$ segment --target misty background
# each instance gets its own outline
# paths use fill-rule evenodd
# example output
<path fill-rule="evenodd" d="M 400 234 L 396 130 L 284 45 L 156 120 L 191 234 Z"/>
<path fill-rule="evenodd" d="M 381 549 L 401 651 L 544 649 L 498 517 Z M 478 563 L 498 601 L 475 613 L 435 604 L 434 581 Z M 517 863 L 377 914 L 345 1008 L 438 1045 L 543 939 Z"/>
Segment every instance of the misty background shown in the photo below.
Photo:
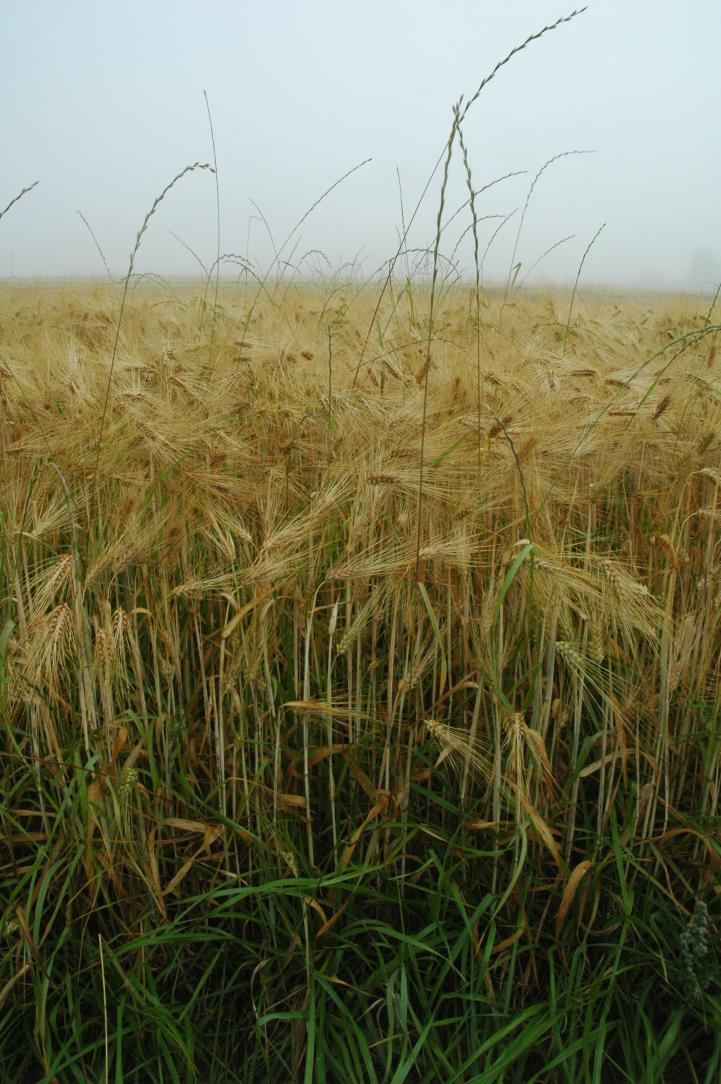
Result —
<path fill-rule="evenodd" d="M 222 247 L 267 267 L 274 250 L 261 211 L 277 246 L 326 188 L 364 159 L 373 158 L 332 192 L 303 224 L 282 255 L 296 263 L 312 248 L 299 271 L 312 275 L 354 260 L 357 273 L 371 274 L 397 247 L 401 221 L 400 182 L 407 221 L 449 134 L 452 105 L 463 93 L 468 99 L 496 63 L 527 37 L 571 9 L 555 3 L 526 0 L 505 4 L 454 0 L 364 0 L 363 4 L 278 0 L 270 6 L 225 0 L 137 2 L 29 0 L 0 10 L 1 149 L 0 210 L 27 184 L 41 182 L 0 221 L 0 277 L 104 275 L 101 259 L 77 211 L 87 218 L 115 275 L 125 273 L 138 228 L 157 194 L 188 162 L 213 160 L 204 89 L 210 104 L 217 148 Z M 582 253 L 602 223 L 608 223 L 586 259 L 584 283 L 712 291 L 721 277 L 721 142 L 718 136 L 720 6 L 708 0 L 594 0 L 585 13 L 534 43 L 500 71 L 472 108 L 463 127 L 476 189 L 505 173 L 525 171 L 478 196 L 478 216 L 515 214 L 500 231 L 485 262 L 489 280 L 507 276 L 524 204 L 534 175 L 550 157 L 575 149 L 595 152 L 559 158 L 538 179 L 518 243 L 519 279 L 548 247 L 573 234 L 537 266 L 528 283 L 566 282 L 574 278 Z M 166 275 L 196 275 L 200 266 L 175 235 L 210 265 L 216 254 L 215 179 L 200 170 L 185 177 L 160 206 L 145 236 L 135 269 Z M 407 241 L 419 249 L 432 243 L 441 178 L 438 171 Z M 455 149 L 447 205 L 447 217 L 467 199 L 462 159 Z M 449 256 L 470 220 L 467 208 L 448 226 L 441 251 Z M 470 233 L 456 251 L 460 272 L 473 274 Z M 502 218 L 479 224 L 482 251 Z"/>

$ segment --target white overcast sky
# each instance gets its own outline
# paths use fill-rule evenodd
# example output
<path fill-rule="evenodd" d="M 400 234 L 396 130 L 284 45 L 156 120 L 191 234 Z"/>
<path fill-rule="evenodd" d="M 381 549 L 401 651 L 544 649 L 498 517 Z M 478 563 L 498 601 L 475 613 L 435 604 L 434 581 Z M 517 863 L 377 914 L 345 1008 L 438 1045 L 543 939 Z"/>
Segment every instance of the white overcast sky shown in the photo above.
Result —
<path fill-rule="evenodd" d="M 0 277 L 101 275 L 103 264 L 76 210 L 86 215 L 114 272 L 123 274 L 140 223 L 156 195 L 185 164 L 212 156 L 203 89 L 209 96 L 217 146 L 221 208 L 221 247 L 267 264 L 272 248 L 251 201 L 261 209 L 278 245 L 321 192 L 358 161 L 373 159 L 322 202 L 283 253 L 297 261 L 309 249 L 322 249 L 334 267 L 358 255 L 367 274 L 395 251 L 400 223 L 398 169 L 408 216 L 448 135 L 453 101 L 469 94 L 515 44 L 572 8 L 549 0 L 422 0 L 254 1 L 123 0 L 5 0 L 0 7 L 0 208 L 36 178 L 41 183 L 0 221 Z M 478 197 L 478 213 L 503 215 L 523 206 L 534 174 L 553 155 L 580 148 L 596 153 L 559 159 L 538 181 L 518 244 L 521 277 L 543 250 L 569 234 L 577 234 L 538 266 L 534 281 L 559 281 L 574 277 L 580 256 L 601 223 L 608 224 L 588 256 L 583 279 L 595 283 L 712 289 L 721 272 L 721 188 L 720 75 L 721 5 L 715 0 L 592 0 L 586 12 L 529 47 L 502 69 L 469 112 L 464 129 L 476 188 L 509 171 L 528 171 Z M 199 267 L 170 231 L 176 233 L 208 264 L 216 254 L 215 184 L 211 174 L 198 172 L 183 179 L 160 206 L 143 241 L 136 269 L 166 275 L 194 274 Z M 486 263 L 492 278 L 508 273 L 521 210 L 499 234 Z M 411 247 L 432 242 L 441 176 L 437 175 L 409 238 Z M 465 199 L 461 158 L 454 156 L 447 208 L 452 211 Z M 446 255 L 470 220 L 464 211 L 444 233 Z M 501 219 L 480 224 L 483 248 Z M 471 250 L 460 249 L 461 266 L 471 272 Z"/>

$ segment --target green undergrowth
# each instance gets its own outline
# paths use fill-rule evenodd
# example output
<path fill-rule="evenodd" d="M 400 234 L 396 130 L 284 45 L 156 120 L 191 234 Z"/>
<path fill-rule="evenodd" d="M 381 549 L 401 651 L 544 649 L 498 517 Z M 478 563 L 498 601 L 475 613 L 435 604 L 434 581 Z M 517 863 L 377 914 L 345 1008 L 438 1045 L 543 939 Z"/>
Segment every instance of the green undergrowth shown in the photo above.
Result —
<path fill-rule="evenodd" d="M 218 789 L 205 777 L 191 735 L 176 726 L 170 772 L 155 741 L 167 717 L 154 717 L 145 735 L 147 753 L 135 771 L 99 792 L 99 755 L 87 758 L 80 742 L 63 744 L 58 760 L 33 761 L 20 734 L 6 730 L 2 764 L 4 841 L 0 1056 L 5 1081 L 146 1082 L 316 1081 L 599 1082 L 717 1081 L 721 1067 L 721 976 L 716 949 L 707 943 L 709 915 L 672 857 L 625 839 L 621 799 L 599 838 L 591 799 L 577 822 L 576 849 L 596 857 L 580 891 L 564 910 L 564 879 L 527 821 L 497 829 L 484 820 L 484 800 L 459 805 L 457 778 L 433 769 L 427 746 L 419 748 L 409 814 L 364 822 L 368 804 L 357 780 L 377 751 L 368 740 L 354 772 L 337 772 L 335 847 L 325 788 L 316 774 L 311 791 L 316 846 L 312 868 L 304 855 L 304 812 L 254 817 L 251 827 L 218 812 Z M 687 828 L 707 838 L 707 827 Z M 112 868 L 106 842 L 113 836 Z"/>

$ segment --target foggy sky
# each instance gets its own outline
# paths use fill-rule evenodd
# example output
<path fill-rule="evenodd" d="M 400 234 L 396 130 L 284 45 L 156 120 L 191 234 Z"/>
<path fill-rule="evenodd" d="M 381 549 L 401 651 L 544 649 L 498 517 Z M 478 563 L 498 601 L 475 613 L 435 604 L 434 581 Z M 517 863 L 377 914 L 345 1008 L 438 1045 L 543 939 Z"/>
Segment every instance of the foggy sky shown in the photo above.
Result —
<path fill-rule="evenodd" d="M 262 211 L 277 246 L 325 189 L 364 158 L 373 159 L 324 199 L 281 254 L 296 263 L 311 249 L 321 249 L 332 267 L 353 259 L 368 274 L 396 250 L 401 219 L 398 170 L 407 220 L 449 135 L 452 104 L 464 93 L 467 98 L 510 48 L 572 8 L 543 0 L 500 3 L 425 0 L 258 2 L 139 0 L 29 0 L 0 9 L 1 210 L 22 187 L 38 179 L 41 183 L 0 221 L 0 277 L 103 275 L 103 263 L 76 210 L 83 211 L 116 275 L 125 273 L 138 228 L 157 194 L 188 162 L 213 160 L 204 89 L 210 102 L 217 146 L 222 251 L 246 255 L 264 267 L 273 256 L 272 244 L 252 199 Z M 519 278 L 545 249 L 570 234 L 577 235 L 543 260 L 528 282 L 569 281 L 597 228 L 608 223 L 587 258 L 584 282 L 710 290 L 721 276 L 721 242 L 718 42 L 721 38 L 721 6 L 706 0 L 595 0 L 584 14 L 520 52 L 492 81 L 467 115 L 464 132 L 476 189 L 509 171 L 527 171 L 478 196 L 478 216 L 516 213 L 494 242 L 485 269 L 492 279 L 507 275 L 523 208 L 533 177 L 548 158 L 573 149 L 595 152 L 560 159 L 538 180 L 518 243 Z M 196 274 L 200 267 L 171 231 L 210 265 L 217 251 L 215 181 L 208 172 L 186 176 L 162 203 L 144 238 L 135 269 L 166 275 Z M 408 246 L 422 248 L 432 243 L 441 177 L 438 172 L 411 232 Z M 446 209 L 452 213 L 466 199 L 462 160 L 455 151 Z M 470 219 L 465 209 L 445 231 L 442 251 L 449 256 Z M 470 236 L 457 252 L 461 270 L 472 274 Z M 479 224 L 482 250 L 501 218 Z M 311 254 L 300 269 L 308 273 L 326 264 Z"/>

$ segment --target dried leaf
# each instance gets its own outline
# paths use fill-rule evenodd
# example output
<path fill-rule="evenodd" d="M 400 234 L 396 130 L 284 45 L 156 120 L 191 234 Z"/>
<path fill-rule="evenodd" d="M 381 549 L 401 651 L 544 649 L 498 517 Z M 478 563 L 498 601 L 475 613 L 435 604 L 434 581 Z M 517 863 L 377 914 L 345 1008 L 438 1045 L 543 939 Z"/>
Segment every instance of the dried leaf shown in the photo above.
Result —
<path fill-rule="evenodd" d="M 565 887 L 555 922 L 555 933 L 557 938 L 559 937 L 565 918 L 571 906 L 581 882 L 586 874 L 593 866 L 593 862 L 585 860 L 577 864 L 570 875 Z"/>

